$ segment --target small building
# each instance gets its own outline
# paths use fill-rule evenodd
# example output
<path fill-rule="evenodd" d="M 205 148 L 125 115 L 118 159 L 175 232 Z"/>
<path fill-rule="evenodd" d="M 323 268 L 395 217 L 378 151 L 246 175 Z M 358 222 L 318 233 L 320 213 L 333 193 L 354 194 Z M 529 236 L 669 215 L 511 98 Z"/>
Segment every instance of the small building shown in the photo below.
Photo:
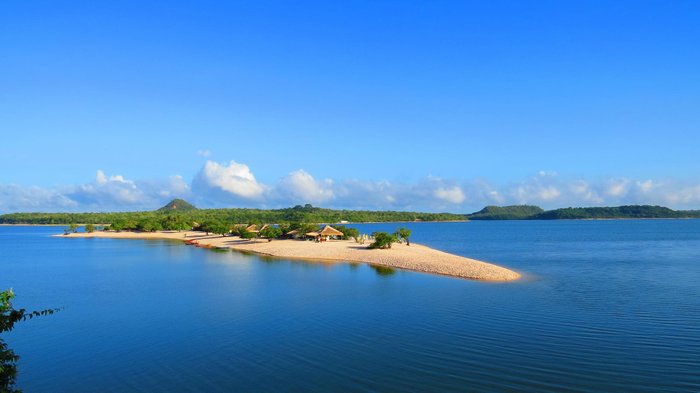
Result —
<path fill-rule="evenodd" d="M 328 225 L 326 225 L 322 230 L 318 232 L 318 234 L 320 241 L 326 241 L 331 239 L 332 238 L 342 238 L 343 234 L 342 232 Z"/>

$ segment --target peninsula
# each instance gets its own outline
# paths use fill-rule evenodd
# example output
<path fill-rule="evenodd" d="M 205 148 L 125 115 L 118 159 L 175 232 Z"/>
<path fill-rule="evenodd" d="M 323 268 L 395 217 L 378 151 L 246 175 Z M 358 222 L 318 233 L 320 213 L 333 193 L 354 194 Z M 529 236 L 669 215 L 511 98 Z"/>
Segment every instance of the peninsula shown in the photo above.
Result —
<path fill-rule="evenodd" d="M 237 236 L 207 235 L 203 232 L 191 231 L 120 232 L 114 231 L 98 231 L 91 233 L 72 233 L 54 236 L 65 238 L 92 238 L 137 239 L 166 239 L 183 241 L 196 246 L 250 252 L 268 256 L 283 258 L 371 264 L 386 267 L 485 281 L 510 281 L 520 279 L 520 274 L 509 269 L 485 262 L 444 252 L 413 243 L 409 246 L 404 244 L 396 244 L 390 249 L 369 249 L 367 245 L 357 243 L 352 240 L 333 240 L 322 242 L 295 240 L 276 240 L 270 241 L 263 239 L 247 240 Z"/>

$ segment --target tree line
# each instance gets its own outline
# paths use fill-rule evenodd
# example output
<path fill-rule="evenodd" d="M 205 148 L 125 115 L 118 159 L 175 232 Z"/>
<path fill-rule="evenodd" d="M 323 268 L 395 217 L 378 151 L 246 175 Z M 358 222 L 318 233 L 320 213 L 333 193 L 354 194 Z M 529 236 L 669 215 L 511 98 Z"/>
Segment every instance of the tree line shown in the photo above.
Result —
<path fill-rule="evenodd" d="M 7 224 L 69 224 L 73 223 L 90 224 L 113 224 L 124 225 L 124 229 L 132 227 L 138 223 L 147 221 L 160 223 L 164 229 L 176 229 L 177 224 L 171 221 L 201 222 L 216 220 L 232 223 L 248 223 L 252 222 L 269 223 L 290 223 L 294 222 L 335 223 L 343 221 L 354 222 L 389 222 L 412 221 L 457 221 L 465 219 L 464 215 L 447 213 L 432 213 L 385 211 L 347 210 L 337 210 L 314 207 L 310 205 L 300 206 L 290 208 L 280 209 L 255 209 L 241 208 L 219 209 L 198 209 L 183 211 L 170 210 L 160 211 L 85 213 L 13 213 L 0 215 L 0 223 Z"/>

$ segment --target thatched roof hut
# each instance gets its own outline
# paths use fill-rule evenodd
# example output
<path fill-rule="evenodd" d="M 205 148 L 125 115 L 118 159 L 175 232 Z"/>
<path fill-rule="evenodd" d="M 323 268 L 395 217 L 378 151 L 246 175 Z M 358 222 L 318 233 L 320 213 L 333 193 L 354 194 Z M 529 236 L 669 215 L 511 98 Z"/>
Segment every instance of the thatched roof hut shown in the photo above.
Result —
<path fill-rule="evenodd" d="M 258 228 L 258 226 L 254 224 L 250 225 L 245 228 L 245 231 L 249 232 L 258 233 L 263 230 L 269 227 L 267 224 L 262 226 L 263 227 Z"/>
<path fill-rule="evenodd" d="M 335 229 L 328 225 L 326 225 L 319 233 L 320 236 L 343 236 L 343 233 L 340 231 Z"/>

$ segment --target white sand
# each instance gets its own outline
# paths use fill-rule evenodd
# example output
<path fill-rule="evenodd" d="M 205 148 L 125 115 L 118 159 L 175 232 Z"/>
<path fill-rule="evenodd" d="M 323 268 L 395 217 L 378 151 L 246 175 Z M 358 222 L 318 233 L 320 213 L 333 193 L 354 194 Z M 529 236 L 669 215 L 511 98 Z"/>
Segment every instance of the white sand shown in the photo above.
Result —
<path fill-rule="evenodd" d="M 164 231 L 148 233 L 134 232 L 107 232 L 81 233 L 54 236 L 68 238 L 89 238 L 93 237 L 127 239 L 167 239 L 187 241 L 202 247 L 217 247 L 252 252 L 275 257 L 346 262 L 358 262 L 394 268 L 480 280 L 495 281 L 510 281 L 520 279 L 520 273 L 492 264 L 473 259 L 451 254 L 413 243 L 409 246 L 402 244 L 394 244 L 391 249 L 373 250 L 351 240 L 344 241 L 340 240 L 317 243 L 312 241 L 288 240 L 275 240 L 271 242 L 261 239 L 251 241 L 232 236 L 205 235 L 201 232 L 189 232 Z"/>

